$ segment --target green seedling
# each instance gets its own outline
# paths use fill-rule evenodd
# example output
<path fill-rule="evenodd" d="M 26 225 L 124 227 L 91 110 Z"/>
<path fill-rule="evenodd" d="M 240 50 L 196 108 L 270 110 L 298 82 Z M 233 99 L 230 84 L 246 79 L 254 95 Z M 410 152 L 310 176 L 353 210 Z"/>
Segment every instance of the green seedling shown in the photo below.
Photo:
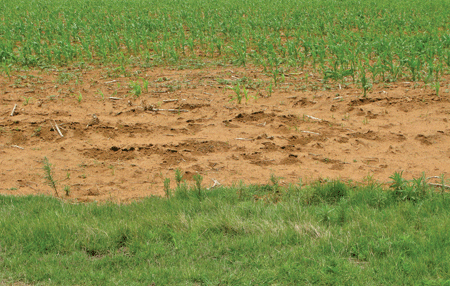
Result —
<path fill-rule="evenodd" d="M 131 92 L 137 97 L 139 97 L 141 95 L 142 91 L 141 85 L 136 81 L 137 82 L 131 82 L 130 84 L 130 88 L 132 88 L 132 91 Z"/>
<path fill-rule="evenodd" d="M 171 194 L 170 185 L 170 178 L 166 178 L 164 181 L 164 190 L 166 198 L 170 198 Z"/>
<path fill-rule="evenodd" d="M 239 82 L 233 89 L 235 93 L 236 94 L 230 95 L 230 102 L 231 102 L 235 100 L 239 104 L 241 104 L 243 98 L 245 98 L 246 102 L 248 102 L 249 98 L 248 91 L 244 86 L 241 90 Z"/>
<path fill-rule="evenodd" d="M 272 87 L 273 89 L 272 84 L 273 83 L 269 84 L 268 88 L 267 86 L 268 97 L 271 97 L 272 95 L 273 90 Z"/>
<path fill-rule="evenodd" d="M 146 80 L 144 81 L 143 82 L 143 89 L 146 91 L 144 92 L 148 92 L 148 88 L 149 82 L 150 81 Z"/>
<path fill-rule="evenodd" d="M 40 126 L 36 128 L 31 136 L 33 137 L 36 136 L 36 137 L 40 136 L 41 128 L 41 126 Z"/>
<path fill-rule="evenodd" d="M 44 177 L 47 182 L 48 185 L 53 189 L 54 189 L 56 196 L 59 197 L 59 195 L 57 189 L 57 182 L 54 178 L 52 167 L 52 166 L 48 160 L 47 157 L 44 157 L 43 163 Z"/>
<path fill-rule="evenodd" d="M 23 97 L 24 101 L 23 104 L 24 106 L 28 105 L 30 101 L 32 98 L 33 97 Z"/>
<path fill-rule="evenodd" d="M 65 194 L 67 197 L 70 196 L 70 186 L 66 185 L 65 184 L 63 191 L 64 189 Z"/>
<path fill-rule="evenodd" d="M 78 103 L 81 103 L 83 98 L 81 93 L 80 92 L 77 98 Z"/>
<path fill-rule="evenodd" d="M 177 186 L 177 188 L 179 188 L 181 183 L 183 179 L 183 176 L 181 171 L 178 167 L 176 170 L 175 168 L 175 179 Z"/>
<path fill-rule="evenodd" d="M 201 184 L 203 180 L 203 177 L 199 174 L 195 174 L 193 177 L 193 178 L 195 182 L 195 186 L 198 193 L 198 197 L 201 198 L 202 194 L 201 191 L 202 189 Z"/>

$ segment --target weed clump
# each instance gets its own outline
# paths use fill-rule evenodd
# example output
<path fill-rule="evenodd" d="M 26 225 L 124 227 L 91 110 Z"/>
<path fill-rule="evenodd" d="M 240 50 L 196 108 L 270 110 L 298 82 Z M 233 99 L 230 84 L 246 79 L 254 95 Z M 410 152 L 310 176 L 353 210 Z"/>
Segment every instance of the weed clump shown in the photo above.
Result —
<path fill-rule="evenodd" d="M 333 181 L 325 183 L 326 184 L 321 183 L 317 183 L 313 188 L 314 189 L 310 198 L 309 202 L 315 204 L 323 202 L 333 204 L 339 202 L 340 200 L 348 195 L 348 188 L 349 188 L 346 184 L 342 182 L 337 180 L 333 180 Z"/>

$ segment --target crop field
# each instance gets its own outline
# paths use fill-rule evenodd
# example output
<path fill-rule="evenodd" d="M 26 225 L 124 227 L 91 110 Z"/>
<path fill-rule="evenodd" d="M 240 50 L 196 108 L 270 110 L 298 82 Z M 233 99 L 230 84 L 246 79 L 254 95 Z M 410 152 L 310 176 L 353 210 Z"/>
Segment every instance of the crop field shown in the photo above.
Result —
<path fill-rule="evenodd" d="M 50 284 L 103 284 L 158 285 L 179 284 L 188 285 L 345 284 L 372 285 L 448 285 L 450 248 L 444 234 L 448 232 L 448 196 L 450 167 L 450 1 L 324 0 L 305 1 L 229 0 L 204 1 L 104 0 L 0 0 L 0 215 L 0 270 L 0 284 L 16 282 Z M 42 268 L 22 267 L 27 255 L 46 262 L 52 274 Z M 83 265 L 85 274 L 57 275 L 57 263 L 69 269 L 74 265 Z M 286 251 L 309 259 L 294 263 Z M 118 267 L 139 269 L 117 277 Z M 152 266 L 153 278 L 145 276 L 146 263 Z M 118 265 L 99 275 L 101 265 Z M 242 260 L 241 250 L 255 259 Z M 34 224 L 27 234 L 28 220 Z M 176 276 L 167 278 L 169 268 Z M 142 224 L 154 230 L 144 232 Z M 298 269 L 310 269 L 297 276 Z M 159 214 L 148 219 L 154 209 Z M 202 254 L 199 245 L 206 246 Z"/>

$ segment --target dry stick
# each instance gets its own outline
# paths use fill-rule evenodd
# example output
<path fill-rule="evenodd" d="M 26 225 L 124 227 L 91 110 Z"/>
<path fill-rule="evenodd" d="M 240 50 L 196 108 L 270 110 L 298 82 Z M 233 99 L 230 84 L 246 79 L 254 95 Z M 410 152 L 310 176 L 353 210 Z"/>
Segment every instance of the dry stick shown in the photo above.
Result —
<path fill-rule="evenodd" d="M 235 140 L 251 141 L 253 141 L 253 139 L 243 138 L 235 138 Z"/>
<path fill-rule="evenodd" d="M 26 184 L 26 186 L 27 186 L 35 191 L 38 191 L 36 189 L 29 184 Z"/>
<path fill-rule="evenodd" d="M 59 128 L 55 120 L 54 122 L 55 126 L 58 133 L 61 137 L 64 137 Z"/>
<path fill-rule="evenodd" d="M 439 176 L 430 176 L 432 177 L 428 177 L 427 180 L 434 178 L 437 179 L 441 179 L 441 177 Z"/>
<path fill-rule="evenodd" d="M 213 186 L 212 186 L 209 188 L 207 189 L 209 190 L 216 187 L 221 185 L 221 183 L 216 180 L 212 178 L 210 179 L 214 182 Z"/>
<path fill-rule="evenodd" d="M 311 119 L 313 120 L 324 121 L 322 119 L 307 115 L 305 115 L 306 117 Z"/>
<path fill-rule="evenodd" d="M 113 97 L 109 97 L 109 99 L 114 100 L 120 100 L 123 98 Z"/>
<path fill-rule="evenodd" d="M 428 183 L 428 185 L 444 188 L 450 189 L 450 186 L 449 185 L 445 185 L 436 183 Z"/>
<path fill-rule="evenodd" d="M 300 131 L 303 133 L 313 134 L 316 135 L 320 135 L 320 133 L 313 132 L 309 131 Z"/>
<path fill-rule="evenodd" d="M 168 102 L 174 102 L 179 100 L 177 99 L 166 99 L 168 100 L 164 100 L 162 101 L 167 103 Z"/>
<path fill-rule="evenodd" d="M 15 104 L 11 113 L 10 116 L 14 116 L 14 113 L 16 109 L 17 105 L 18 104 Z"/>
<path fill-rule="evenodd" d="M 189 110 L 181 109 L 158 109 L 154 108 L 156 109 L 150 109 L 146 111 L 156 111 L 154 112 L 161 111 L 176 112 L 189 112 Z"/>
<path fill-rule="evenodd" d="M 111 81 L 105 82 L 105 84 L 111 84 L 109 83 L 119 82 L 117 80 L 113 80 Z"/>
<path fill-rule="evenodd" d="M 24 150 L 24 148 L 17 145 L 11 145 L 11 147 L 17 148 L 23 150 Z"/>

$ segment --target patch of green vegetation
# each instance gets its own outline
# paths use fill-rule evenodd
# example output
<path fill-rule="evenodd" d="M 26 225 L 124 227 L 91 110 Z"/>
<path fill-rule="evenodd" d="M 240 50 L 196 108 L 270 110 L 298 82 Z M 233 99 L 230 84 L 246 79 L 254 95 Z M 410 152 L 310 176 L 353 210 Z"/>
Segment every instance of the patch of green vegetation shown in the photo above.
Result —
<path fill-rule="evenodd" d="M 361 88 L 363 96 L 367 96 L 374 83 L 394 82 L 398 80 L 423 81 L 432 85 L 438 96 L 440 89 L 440 75 L 448 73 L 450 66 L 450 49 L 448 33 L 450 26 L 450 3 L 444 0 L 428 1 L 364 1 L 346 0 L 340 1 L 318 0 L 313 3 L 309 1 L 280 1 L 274 8 L 273 1 L 263 0 L 250 0 L 245 2 L 234 0 L 220 0 L 216 1 L 190 0 L 181 2 L 148 0 L 127 1 L 79 0 L 72 1 L 48 0 L 43 7 L 41 2 L 20 0 L 9 6 L 7 0 L 0 0 L 3 5 L 0 29 L 3 41 L 0 47 L 0 71 L 10 77 L 11 68 L 25 66 L 47 67 L 72 65 L 85 67 L 100 64 L 115 64 L 108 76 L 131 75 L 132 66 L 151 67 L 159 65 L 174 65 L 180 68 L 200 68 L 211 63 L 218 65 L 234 64 L 245 66 L 248 62 L 261 67 L 273 78 L 274 88 L 284 81 L 285 71 L 292 68 L 317 72 L 325 84 L 329 79 L 344 86 L 349 83 L 358 84 Z M 78 82 L 78 75 L 68 70 L 58 76 L 57 83 L 64 84 L 74 80 Z M 17 85 L 22 87 L 22 80 L 18 79 Z"/>
<path fill-rule="evenodd" d="M 400 173 L 393 174 L 389 189 L 372 181 L 365 185 L 344 183 L 340 181 L 322 181 L 307 185 L 279 186 L 279 178 L 273 175 L 268 185 L 246 185 L 242 183 L 231 188 L 219 187 L 208 190 L 201 185 L 201 175 L 196 176 L 195 183 L 191 188 L 184 181 L 181 171 L 177 169 L 175 179 L 177 184 L 175 190 L 170 191 L 170 180 L 165 180 L 166 197 L 152 197 L 125 205 L 109 203 L 70 204 L 55 198 L 43 196 L 0 196 L 0 281 L 7 283 L 19 282 L 52 285 L 97 285 L 101 284 L 156 285 L 249 285 L 275 284 L 280 285 L 326 284 L 339 285 L 445 285 L 450 283 L 450 244 L 448 238 L 450 223 L 450 193 L 432 189 L 424 177 L 412 180 L 403 179 Z"/>

